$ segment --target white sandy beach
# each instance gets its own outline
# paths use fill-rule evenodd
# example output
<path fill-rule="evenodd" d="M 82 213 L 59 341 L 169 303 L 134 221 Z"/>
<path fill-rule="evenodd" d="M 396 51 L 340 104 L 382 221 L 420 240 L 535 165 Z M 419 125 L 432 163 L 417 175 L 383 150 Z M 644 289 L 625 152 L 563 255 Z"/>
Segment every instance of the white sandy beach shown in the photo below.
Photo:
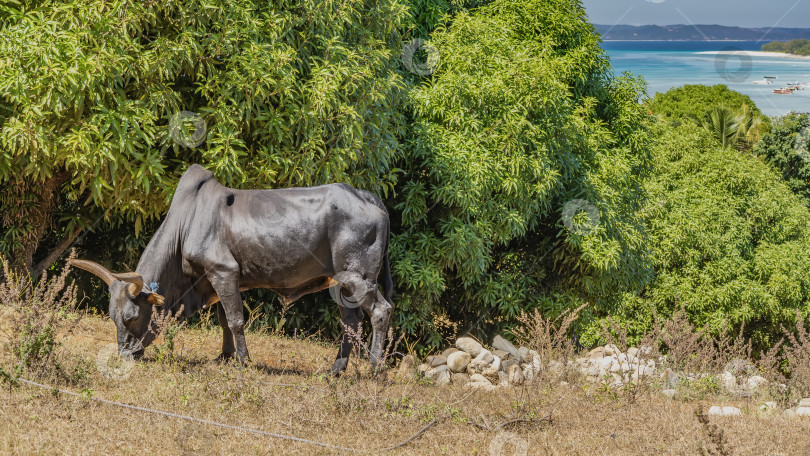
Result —
<path fill-rule="evenodd" d="M 725 51 L 705 51 L 697 52 L 697 54 L 722 55 L 733 55 L 746 54 L 752 56 L 771 57 L 788 58 L 802 60 L 810 60 L 810 56 L 804 56 L 785 53 L 762 51 L 727 50 Z"/>

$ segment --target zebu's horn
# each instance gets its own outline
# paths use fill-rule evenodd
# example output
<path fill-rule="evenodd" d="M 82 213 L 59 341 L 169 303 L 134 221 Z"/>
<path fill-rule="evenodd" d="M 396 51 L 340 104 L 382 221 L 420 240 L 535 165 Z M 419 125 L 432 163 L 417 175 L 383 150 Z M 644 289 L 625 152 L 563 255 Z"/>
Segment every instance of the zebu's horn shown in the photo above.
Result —
<path fill-rule="evenodd" d="M 92 273 L 100 278 L 109 286 L 115 279 L 114 275 L 110 271 L 100 264 L 90 261 L 77 259 L 73 259 L 68 261 L 69 264 Z"/>
<path fill-rule="evenodd" d="M 131 295 L 136 295 L 140 293 L 143 287 L 143 279 L 139 274 L 132 272 L 116 274 L 111 272 L 103 266 L 93 261 L 74 259 L 67 262 L 71 265 L 92 273 L 100 278 L 109 286 L 115 279 L 131 283 L 128 290 Z"/>
<path fill-rule="evenodd" d="M 143 279 L 141 275 L 137 273 L 133 272 L 126 273 L 112 274 L 115 279 L 123 281 L 130 283 L 128 290 L 130 295 L 136 296 L 142 291 L 143 287 Z"/>

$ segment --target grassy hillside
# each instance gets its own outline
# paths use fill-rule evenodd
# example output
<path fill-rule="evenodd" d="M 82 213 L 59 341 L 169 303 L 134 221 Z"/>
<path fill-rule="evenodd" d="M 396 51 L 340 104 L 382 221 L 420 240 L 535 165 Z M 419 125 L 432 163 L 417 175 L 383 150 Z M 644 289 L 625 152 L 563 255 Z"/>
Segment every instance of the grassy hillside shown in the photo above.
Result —
<path fill-rule="evenodd" d="M 518 439 L 530 454 L 694 454 L 712 445 L 707 429 L 694 416 L 697 406 L 734 405 L 743 410 L 743 417 L 709 420 L 721 428 L 728 445 L 737 454 L 793 454 L 807 453 L 810 421 L 757 416 L 757 398 L 736 399 L 708 394 L 689 400 L 672 400 L 655 393 L 631 395 L 608 393 L 586 383 L 545 384 L 502 389 L 488 393 L 454 385 L 439 387 L 363 377 L 356 368 L 338 381 L 326 376 L 336 348 L 328 344 L 257 334 L 248 335 L 254 364 L 246 368 L 215 363 L 221 336 L 219 330 L 182 329 L 174 340 L 174 356 L 167 357 L 150 347 L 144 359 L 135 364 L 126 380 L 107 379 L 95 366 L 98 351 L 114 340 L 114 325 L 104 317 L 86 317 L 62 342 L 59 358 L 87 366 L 86 377 L 70 388 L 85 397 L 72 397 L 25 385 L 3 386 L 1 406 L 0 454 L 342 454 L 347 452 L 112 406 L 88 399 L 99 398 L 280 434 L 299 437 L 357 450 L 361 454 L 381 454 L 380 449 L 402 443 L 435 419 L 435 423 L 420 436 L 388 454 L 418 455 L 433 454 L 464 455 L 499 454 L 498 443 L 509 437 Z M 8 366 L 10 353 L 0 351 L 0 366 Z M 551 415 L 551 419 L 528 425 L 519 420 L 531 421 Z M 507 443 L 500 454 L 514 454 Z M 1 338 L 9 336 L 4 325 Z"/>

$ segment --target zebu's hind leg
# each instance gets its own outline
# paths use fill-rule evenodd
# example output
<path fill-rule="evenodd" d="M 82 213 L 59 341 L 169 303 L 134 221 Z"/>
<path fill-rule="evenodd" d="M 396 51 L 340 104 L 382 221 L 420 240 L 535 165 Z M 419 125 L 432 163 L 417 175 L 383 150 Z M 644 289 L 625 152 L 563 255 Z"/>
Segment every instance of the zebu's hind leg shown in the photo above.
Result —
<path fill-rule="evenodd" d="M 341 339 L 340 346 L 336 359 L 331 370 L 333 375 L 337 376 L 346 369 L 353 346 L 350 334 L 347 332 L 347 328 L 359 335 L 360 331 L 360 326 L 363 314 L 359 308 L 352 308 L 339 306 L 341 314 L 341 319 L 344 329 Z"/>
<path fill-rule="evenodd" d="M 223 332 L 222 351 L 217 359 L 221 361 L 232 359 L 235 353 L 234 338 L 233 334 L 229 328 L 227 319 L 222 302 L 217 305 L 217 312 L 218 320 Z"/>

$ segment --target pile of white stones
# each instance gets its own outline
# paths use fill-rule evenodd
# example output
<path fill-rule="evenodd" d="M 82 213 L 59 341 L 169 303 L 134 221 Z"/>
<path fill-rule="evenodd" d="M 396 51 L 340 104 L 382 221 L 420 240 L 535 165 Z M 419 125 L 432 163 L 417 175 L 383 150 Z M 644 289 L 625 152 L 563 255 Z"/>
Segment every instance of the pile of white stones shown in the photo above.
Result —
<path fill-rule="evenodd" d="M 595 383 L 609 379 L 611 386 L 620 386 L 632 382 L 636 382 L 645 377 L 652 378 L 656 373 L 656 360 L 652 359 L 652 347 L 644 346 L 639 348 L 631 347 L 624 353 L 613 343 L 590 350 L 587 356 L 578 358 L 574 361 L 574 365 L 585 377 L 587 381 Z M 665 358 L 661 357 L 658 361 L 662 362 Z"/>
<path fill-rule="evenodd" d="M 460 337 L 453 346 L 438 355 L 428 356 L 423 364 L 416 366 L 416 359 L 411 355 L 404 356 L 396 376 L 405 379 L 412 379 L 416 373 L 430 379 L 434 385 L 458 384 L 487 391 L 531 382 L 537 379 L 541 371 L 554 372 L 559 379 L 564 371 L 581 374 L 586 381 L 593 383 L 608 382 L 611 387 L 619 387 L 631 383 L 637 383 L 643 379 L 655 381 L 662 386 L 662 395 L 673 397 L 680 382 L 698 380 L 710 374 L 677 373 L 667 366 L 667 356 L 655 357 L 650 346 L 632 347 L 623 352 L 615 345 L 609 344 L 592 349 L 584 356 L 565 362 L 552 360 L 544 364 L 538 353 L 525 347 L 515 347 L 512 343 L 500 336 L 496 336 L 489 349 L 471 337 Z M 755 374 L 756 368 L 744 361 L 731 363 L 717 379 L 726 391 L 738 396 L 750 396 L 759 389 L 769 386 L 768 380 Z M 800 400 L 797 406 L 784 411 L 785 416 L 810 417 L 810 398 Z M 718 416 L 741 416 L 741 411 L 735 407 L 712 406 L 707 414 Z M 775 402 L 765 402 L 758 411 L 770 414 L 779 408 Z M 783 389 L 785 385 L 775 385 Z"/>
<path fill-rule="evenodd" d="M 456 340 L 455 347 L 446 350 L 439 355 L 428 356 L 425 362 L 415 369 L 436 385 L 459 384 L 473 388 L 478 388 L 488 391 L 511 385 L 519 385 L 534 379 L 541 368 L 540 358 L 537 353 L 524 347 L 518 348 L 502 337 L 496 335 L 491 346 L 492 350 L 486 348 L 476 340 L 468 337 L 462 337 Z M 412 375 L 415 362 L 409 354 L 403 360 L 400 366 L 399 375 L 406 378 Z"/>

